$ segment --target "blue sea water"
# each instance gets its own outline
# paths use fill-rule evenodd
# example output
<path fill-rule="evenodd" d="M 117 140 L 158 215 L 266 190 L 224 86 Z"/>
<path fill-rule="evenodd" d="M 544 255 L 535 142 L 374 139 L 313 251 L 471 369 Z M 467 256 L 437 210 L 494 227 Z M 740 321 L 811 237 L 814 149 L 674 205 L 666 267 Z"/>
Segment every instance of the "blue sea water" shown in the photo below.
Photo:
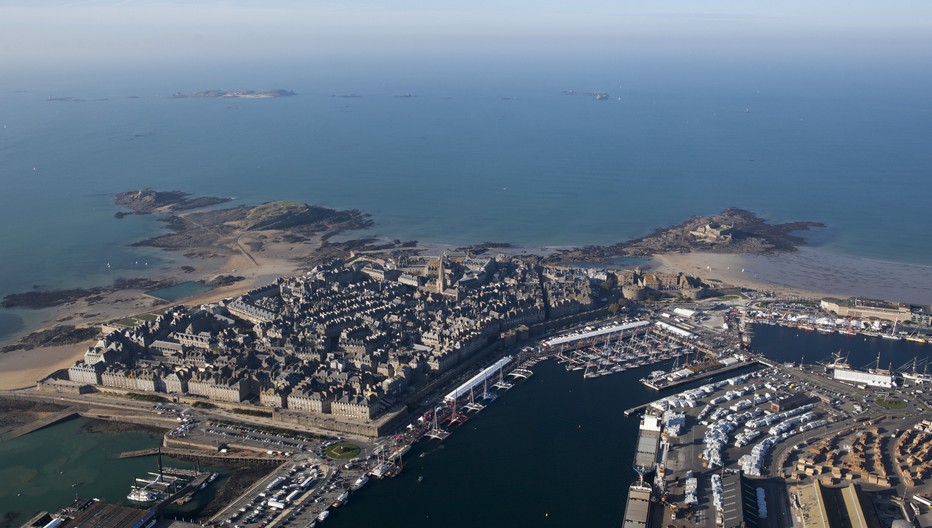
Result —
<path fill-rule="evenodd" d="M 0 77 L 0 249 L 0 295 L 32 288 L 106 284 L 118 276 L 144 276 L 173 265 L 169 257 L 127 246 L 162 229 L 152 217 L 114 218 L 113 193 L 145 187 L 236 197 L 240 204 L 285 198 L 373 213 L 374 234 L 419 241 L 462 243 L 505 241 L 530 246 L 612 243 L 694 216 L 738 205 L 776 221 L 819 220 L 830 227 L 807 235 L 812 243 L 838 253 L 932 265 L 932 249 L 922 217 L 932 191 L 928 171 L 932 164 L 932 72 L 901 62 L 835 62 L 820 58 L 798 64 L 635 59 L 516 63 L 351 64 L 248 64 L 206 68 L 131 67 L 95 72 L 18 72 Z M 265 100 L 170 99 L 170 94 L 211 88 L 296 90 L 299 96 Z M 609 100 L 560 94 L 566 89 L 609 92 Z M 16 327 L 7 312 L 2 328 Z M 73 97 L 82 101 L 55 101 L 48 98 Z"/>

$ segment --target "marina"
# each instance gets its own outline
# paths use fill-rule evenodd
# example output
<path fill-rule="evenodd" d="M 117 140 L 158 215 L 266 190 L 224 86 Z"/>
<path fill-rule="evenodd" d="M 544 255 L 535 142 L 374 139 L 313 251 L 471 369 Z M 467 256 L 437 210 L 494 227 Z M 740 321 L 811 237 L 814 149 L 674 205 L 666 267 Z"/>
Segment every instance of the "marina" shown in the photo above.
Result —
<path fill-rule="evenodd" d="M 541 349 L 550 353 L 556 347 L 555 357 L 558 363 L 563 364 L 567 371 L 582 371 L 585 379 L 595 378 L 665 361 L 687 353 L 687 348 L 666 338 L 662 332 L 653 330 L 648 320 L 624 325 L 614 325 L 607 328 L 559 338 L 544 343 Z"/>
<path fill-rule="evenodd" d="M 621 441 L 622 449 L 632 458 L 612 462 L 620 468 L 632 467 L 638 476 L 636 484 L 617 490 L 618 496 L 625 497 L 624 509 L 617 507 L 618 521 L 628 526 L 647 526 L 638 523 L 644 513 L 648 522 L 653 522 L 662 510 L 659 498 L 670 491 L 656 479 L 669 477 L 676 467 L 669 457 L 678 457 L 676 444 L 664 439 L 688 434 L 693 425 L 689 419 L 679 424 L 675 414 L 692 408 L 702 409 L 702 404 L 691 404 L 688 399 L 676 404 L 685 410 L 663 409 L 651 394 L 655 390 L 640 384 L 634 391 L 629 382 L 653 376 L 658 372 L 676 372 L 683 355 L 661 360 L 655 365 L 645 362 L 618 373 L 619 383 L 594 383 L 584 376 L 566 375 L 567 363 L 562 357 L 586 354 L 595 357 L 625 348 L 639 351 L 641 356 L 650 359 L 652 353 L 664 346 L 687 348 L 682 344 L 665 340 L 666 333 L 655 324 L 642 333 L 615 340 L 599 337 L 604 341 L 560 355 L 541 347 L 527 346 L 511 356 L 506 364 L 498 365 L 493 362 L 445 393 L 457 393 L 457 398 L 443 398 L 390 443 L 375 452 L 373 460 L 351 464 L 360 468 L 335 476 L 338 487 L 332 491 L 325 491 L 326 502 L 312 503 L 298 483 L 309 478 L 302 474 L 275 487 L 266 498 L 252 504 L 266 504 L 255 519 L 287 519 L 305 511 L 337 527 L 355 517 L 359 507 L 366 511 L 378 494 L 371 494 L 369 480 L 392 479 L 379 484 L 379 489 L 389 493 L 393 487 L 407 483 L 415 485 L 427 478 L 443 481 L 445 476 L 427 468 L 449 456 L 435 456 L 442 443 L 462 450 L 464 438 L 475 438 L 475 430 L 506 426 L 499 421 L 506 416 L 515 416 L 508 409 L 518 406 L 527 412 L 528 406 L 539 407 L 546 416 L 541 418 L 550 436 L 553 425 L 550 415 L 567 402 L 552 399 L 554 389 L 558 394 L 579 393 L 572 406 L 585 405 L 587 393 L 596 398 L 606 398 L 604 391 L 627 391 L 628 396 L 613 396 L 633 403 L 644 402 L 640 409 L 649 411 L 640 416 L 635 429 L 624 426 L 632 443 Z M 573 418 L 574 425 L 568 431 L 603 431 L 605 426 L 604 418 L 598 417 L 596 401 L 591 401 L 592 409 Z M 138 489 L 157 491 L 171 479 L 148 473 L 137 484 Z M 741 383 L 753 383 L 757 374 L 740 374 L 733 386 L 727 381 L 711 381 L 716 387 L 742 387 Z M 716 374 L 727 375 L 729 370 L 706 369 L 694 378 L 687 377 L 682 383 L 699 382 L 702 374 L 714 380 Z M 511 385 L 521 380 L 523 388 L 511 391 L 501 385 L 502 380 Z M 779 362 L 755 356 L 769 368 L 777 368 Z M 922 371 L 922 362 L 915 360 L 909 364 L 909 371 Z M 850 358 L 855 365 L 862 362 L 863 354 L 855 351 Z M 817 413 L 811 420 L 817 429 L 825 418 Z M 217 519 L 241 519 L 234 510 Z M 756 328 L 756 333 L 768 339 L 768 328 Z M 481 412 L 481 420 L 473 427 L 472 414 Z M 806 415 L 811 410 L 788 416 L 787 421 Z M 690 350 L 690 356 L 706 356 L 701 350 Z M 745 449 L 752 449 L 761 438 L 752 439 Z M 773 400 L 759 400 L 758 405 L 771 405 Z M 143 449 L 133 453 L 144 456 L 152 452 Z M 727 494 L 736 483 L 723 486 Z M 715 453 L 709 453 L 707 460 L 715 462 Z M 221 428 L 221 424 L 210 424 L 212 431 Z M 694 387 L 685 394 L 701 394 Z M 409 450 L 414 452 L 413 460 L 405 457 Z M 506 391 L 510 394 L 501 402 L 497 401 Z M 699 477 L 697 487 L 708 485 Z M 667 402 L 681 401 L 667 397 L 660 400 Z M 740 396 L 733 404 L 743 406 Z M 313 491 L 325 485 L 313 484 Z M 348 502 L 355 504 L 350 508 L 342 507 Z M 406 470 L 404 466 L 414 466 L 414 471 Z M 561 389 L 568 382 L 572 388 Z M 199 477 L 210 479 L 210 473 Z M 478 410 L 470 404 L 482 405 Z M 730 459 L 722 454 L 723 462 Z"/>

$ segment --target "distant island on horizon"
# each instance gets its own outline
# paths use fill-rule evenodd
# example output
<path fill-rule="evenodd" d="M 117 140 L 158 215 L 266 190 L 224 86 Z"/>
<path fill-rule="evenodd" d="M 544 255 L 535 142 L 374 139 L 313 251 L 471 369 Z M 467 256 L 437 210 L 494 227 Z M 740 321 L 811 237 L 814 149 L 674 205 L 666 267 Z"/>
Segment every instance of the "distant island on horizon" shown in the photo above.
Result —
<path fill-rule="evenodd" d="M 193 92 L 189 94 L 181 92 L 176 92 L 170 97 L 173 99 L 196 98 L 229 98 L 252 99 L 260 99 L 284 97 L 294 96 L 298 94 L 292 90 L 277 89 L 260 91 L 248 90 L 234 90 L 214 89 Z"/>

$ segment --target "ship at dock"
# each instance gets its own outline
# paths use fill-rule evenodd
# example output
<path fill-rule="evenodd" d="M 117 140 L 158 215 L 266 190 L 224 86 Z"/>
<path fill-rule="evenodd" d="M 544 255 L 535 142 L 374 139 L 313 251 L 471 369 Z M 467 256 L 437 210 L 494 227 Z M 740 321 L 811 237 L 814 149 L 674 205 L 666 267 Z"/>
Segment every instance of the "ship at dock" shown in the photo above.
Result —
<path fill-rule="evenodd" d="M 652 500 L 652 489 L 650 485 L 642 480 L 638 480 L 631 484 L 628 489 L 628 494 L 625 509 L 623 524 L 623 528 L 643 528 L 650 525 L 651 520 Z"/>
<path fill-rule="evenodd" d="M 917 358 L 914 358 L 911 371 L 901 367 L 901 375 L 905 382 L 915 385 L 930 383 L 932 383 L 932 374 L 928 374 L 928 359 L 925 363 L 922 373 L 917 370 Z"/>
<path fill-rule="evenodd" d="M 623 528 L 643 528 L 650 525 L 653 506 L 653 489 L 645 479 L 657 469 L 661 436 L 661 417 L 648 412 L 643 415 L 641 419 L 635 453 L 632 466 L 639 479 L 629 486 L 624 516 Z"/>
<path fill-rule="evenodd" d="M 363 475 L 356 480 L 352 486 L 351 490 L 356 491 L 363 487 L 367 483 L 369 479 L 369 475 Z"/>
<path fill-rule="evenodd" d="M 657 468 L 657 461 L 661 436 L 661 417 L 650 413 L 645 413 L 641 419 L 634 458 L 632 466 L 634 470 L 642 480 L 652 473 Z"/>
<path fill-rule="evenodd" d="M 141 504 L 150 504 L 158 500 L 158 495 L 148 489 L 148 483 L 147 486 L 139 487 L 135 486 L 131 487 L 131 492 L 126 496 L 129 501 Z"/>

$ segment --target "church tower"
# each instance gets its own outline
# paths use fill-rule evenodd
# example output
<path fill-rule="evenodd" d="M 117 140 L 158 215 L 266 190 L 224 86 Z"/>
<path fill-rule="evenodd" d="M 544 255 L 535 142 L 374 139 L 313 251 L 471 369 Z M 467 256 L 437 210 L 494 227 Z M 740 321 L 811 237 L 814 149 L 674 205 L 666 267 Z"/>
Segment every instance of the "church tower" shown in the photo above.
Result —
<path fill-rule="evenodd" d="M 438 273 L 437 286 L 437 293 L 442 295 L 446 289 L 445 257 L 443 254 L 440 258 Z"/>

